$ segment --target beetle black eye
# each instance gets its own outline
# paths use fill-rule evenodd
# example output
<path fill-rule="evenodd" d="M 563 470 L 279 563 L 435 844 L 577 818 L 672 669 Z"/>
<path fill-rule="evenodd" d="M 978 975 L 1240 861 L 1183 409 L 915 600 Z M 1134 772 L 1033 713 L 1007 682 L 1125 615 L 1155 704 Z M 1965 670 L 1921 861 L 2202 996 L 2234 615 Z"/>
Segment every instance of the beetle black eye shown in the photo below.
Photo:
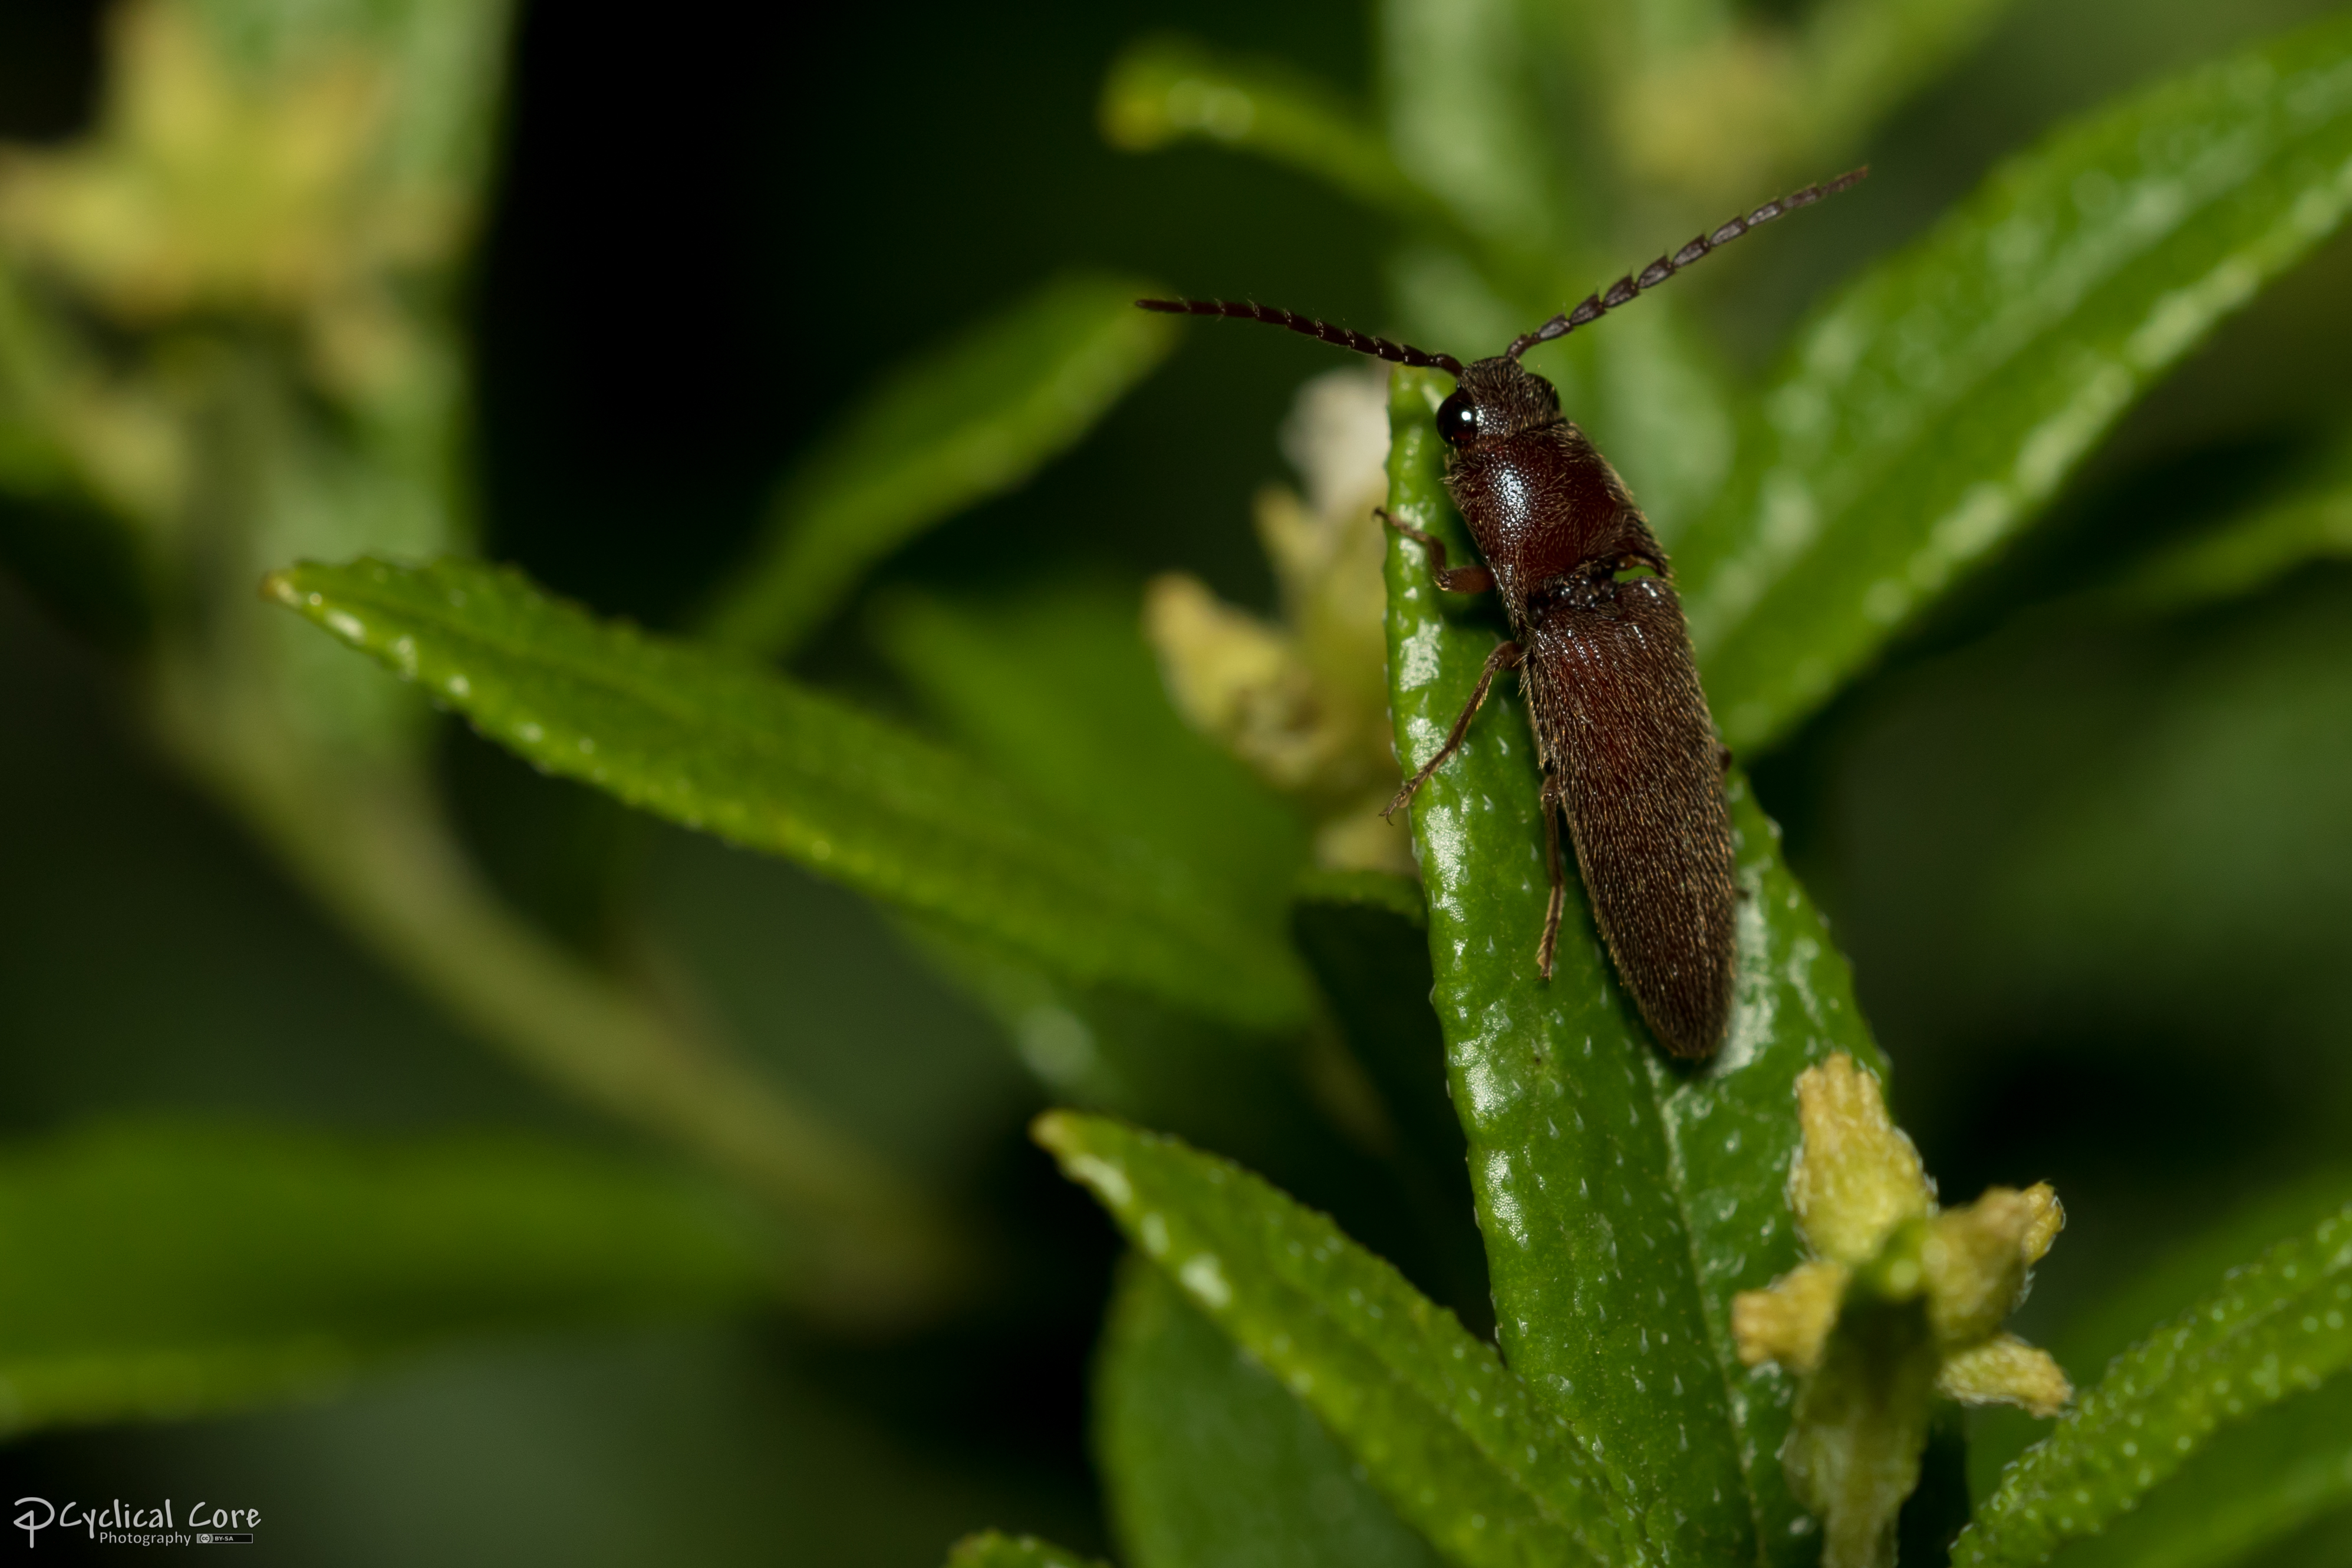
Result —
<path fill-rule="evenodd" d="M 1465 446 L 1476 437 L 1478 422 L 1475 405 L 1462 392 L 1458 391 L 1446 398 L 1438 408 L 1435 418 L 1437 430 L 1443 439 L 1455 447 Z"/>

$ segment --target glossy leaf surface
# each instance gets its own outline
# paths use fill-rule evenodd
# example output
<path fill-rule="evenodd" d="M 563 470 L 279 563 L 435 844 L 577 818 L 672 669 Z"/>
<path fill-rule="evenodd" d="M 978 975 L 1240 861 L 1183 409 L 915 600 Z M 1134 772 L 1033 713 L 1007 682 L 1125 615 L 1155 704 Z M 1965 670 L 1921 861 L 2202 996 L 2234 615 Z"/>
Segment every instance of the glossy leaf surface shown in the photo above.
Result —
<path fill-rule="evenodd" d="M 747 847 L 783 855 L 882 900 L 969 929 L 1073 979 L 1120 983 L 1232 1021 L 1280 1026 L 1304 1016 L 1307 982 L 1277 930 L 1253 929 L 1245 911 L 1202 901 L 1198 880 L 1131 843 L 1106 842 L 961 758 L 733 657 L 649 636 L 547 596 L 517 573 L 447 559 L 422 569 L 367 561 L 341 566 L 301 565 L 271 577 L 272 595 L 467 715 L 481 731 L 546 771 L 593 784 L 637 807 Z"/>
<path fill-rule="evenodd" d="M 0 1281 L 0 1425 L 15 1429 L 60 1423 L 176 1416 L 319 1391 L 376 1355 L 449 1336 L 713 1312 L 753 1304 L 772 1289 L 773 1263 L 744 1216 L 675 1177 L 544 1142 L 484 1138 L 403 1145 L 347 1142 L 310 1132 L 178 1123 L 128 1123 L 90 1128 L 0 1153 L 0 1243 L 11 1263 Z"/>
<path fill-rule="evenodd" d="M 1169 1274 L 1213 1323 L 1304 1401 L 1365 1468 L 1399 1513 L 1456 1565 L 1650 1562 L 1637 1534 L 1625 1534 L 1620 1484 L 1566 1419 L 1505 1368 L 1494 1351 L 1412 1289 L 1391 1267 L 1343 1237 L 1330 1222 L 1227 1162 L 1108 1120 L 1055 1112 L 1040 1120 L 1034 1132 L 1071 1177 L 1090 1188 L 1143 1254 Z"/>
<path fill-rule="evenodd" d="M 1676 543 L 1676 569 L 1717 722 L 1735 750 L 1766 744 L 1805 717 L 1952 583 L 2038 515 L 2080 460 L 2156 378 L 2338 226 L 2352 197 L 2352 24 L 2337 18 L 2163 85 L 2063 132 L 2007 167 L 1925 239 L 1864 278 L 1802 333 L 1789 370 L 1765 394 L 1722 501 Z"/>
<path fill-rule="evenodd" d="M 1113 1300 L 1096 1383 L 1096 1443 L 1125 1563 L 1129 1568 L 1184 1568 L 1213 1563 L 1226 1568 L 1433 1568 L 1439 1560 L 1425 1542 L 1403 1523 L 1308 1409 L 1191 1305 L 1179 1289 L 1156 1268 L 1131 1260 Z"/>
<path fill-rule="evenodd" d="M 2220 1431 L 2281 1402 L 2319 1390 L 2352 1363 L 2352 1205 L 2225 1277 L 2220 1286 L 2116 1359 L 2102 1379 L 2049 1436 L 2013 1463 L 1954 1547 L 1953 1563 L 1971 1568 L 2041 1563 L 2070 1539 L 2096 1534 L 2172 1477 Z"/>
<path fill-rule="evenodd" d="M 868 568 L 920 531 L 992 495 L 1010 489 L 1082 437 L 1132 385 L 1158 364 L 1174 342 L 1173 322 L 1133 308 L 1136 298 L 1164 292 L 1150 283 L 1125 278 L 1082 276 L 1056 280 L 937 351 L 894 370 L 827 435 L 775 498 L 766 542 L 711 616 L 707 630 L 723 643 L 771 654 L 786 653 L 818 625 Z"/>
<path fill-rule="evenodd" d="M 1506 1358 L 1639 1485 L 1658 1548 L 1668 1560 L 1798 1562 L 1811 1545 L 1776 1458 L 1788 1423 L 1789 1384 L 1739 1366 L 1728 1343 L 1729 1297 L 1765 1285 L 1801 1258 L 1782 1185 L 1798 1136 L 1792 1089 L 1798 1073 L 1838 1049 L 1884 1070 L 1821 918 L 1779 858 L 1777 835 L 1736 773 L 1728 779 L 1740 889 L 1737 1004 L 1726 1043 L 1703 1067 L 1676 1066 L 1664 1058 L 1619 986 L 1573 877 L 1554 980 L 1539 979 L 1535 958 L 1548 896 L 1537 765 L 1521 700 L 1504 680 L 1458 753 L 1423 787 L 1412 808 L 1453 1098 L 1465 1127 Z M 1434 752 L 1498 638 L 1489 612 L 1434 590 L 1420 547 L 1394 537 L 1389 557 L 1391 702 L 1400 754 L 1414 763 Z M 1440 375 L 1402 373 L 1393 396 L 1390 509 L 1445 539 L 1459 560 L 1469 541 L 1444 490 L 1433 410 L 1451 384 Z"/>

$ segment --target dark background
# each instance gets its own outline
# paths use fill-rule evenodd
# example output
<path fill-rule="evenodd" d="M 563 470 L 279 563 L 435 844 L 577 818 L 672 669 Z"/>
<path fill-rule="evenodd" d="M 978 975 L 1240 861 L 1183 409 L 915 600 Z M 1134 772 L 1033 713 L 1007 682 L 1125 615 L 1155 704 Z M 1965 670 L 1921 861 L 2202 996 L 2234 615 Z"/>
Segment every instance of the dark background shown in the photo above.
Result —
<path fill-rule="evenodd" d="M 2256 599 L 2158 622 L 2088 616 L 2063 597 L 2155 536 L 2213 521 L 2340 425 L 2352 387 L 2352 258 L 2340 244 L 2287 280 L 2164 387 L 2071 489 L 2052 524 L 1759 771 L 1758 784 L 1857 965 L 1864 999 L 1895 1064 L 1899 1109 L 1949 1195 L 2051 1178 L 2074 1217 L 2021 1327 L 2043 1325 L 2245 1194 L 2341 1160 L 2351 1121 L 2352 576 L 2315 566 Z M 533 5 L 521 26 L 504 167 L 475 286 L 486 550 L 605 610 L 675 623 L 738 555 L 776 478 L 886 366 L 1062 267 L 1102 265 L 1361 321 L 1380 319 L 1381 224 L 1298 177 L 1207 151 L 1120 156 L 1091 127 L 1102 69 L 1120 45 L 1160 28 L 1277 57 L 1360 95 L 1372 68 L 1366 17 L 1340 4 L 841 8 Z M 263 1509 L 265 1554 L 280 1561 L 935 1563 L 955 1534 L 991 1522 L 1105 1547 L 1083 1442 L 1085 1363 L 1112 1252 L 1106 1226 L 1020 1137 L 1036 1096 L 977 1013 L 908 957 L 879 918 L 793 870 L 651 828 L 509 762 L 451 728 L 446 773 L 488 864 L 560 930 L 579 844 L 636 833 L 649 910 L 775 1064 L 863 1132 L 931 1173 L 988 1193 L 1024 1258 L 1022 1291 L 910 1342 L 843 1344 L 781 1322 L 476 1346 L 394 1367 L 315 1407 L 167 1427 L 45 1436 L 0 1449 L 7 1494 L 166 1496 Z M 530 1122 L 612 1137 L 460 1037 L 311 910 L 226 819 L 149 756 L 110 666 L 0 578 L 0 1125 L 24 1131 L 125 1106 L 191 1107 L 376 1127 Z M 1202 331 L 1075 455 L 906 552 L 888 575 L 957 584 L 1080 565 L 1125 577 L 1183 566 L 1244 603 L 1269 597 L 1245 498 L 1281 468 L 1273 434 L 1296 385 L 1328 361 L 1275 334 Z M 1724 262 L 1700 292 L 1733 360 L 1759 371 L 1798 312 L 1849 269 L 1907 238 L 2006 153 L 2109 93 L 2311 13 L 2310 5 L 2057 0 L 2030 6 L 1871 141 L 1872 184 L 1817 225 Z M 0 8 L 0 136 L 52 141 L 81 129 L 95 100 L 95 6 L 15 0 Z M 853 610 L 809 661 L 825 679 L 878 688 Z"/>

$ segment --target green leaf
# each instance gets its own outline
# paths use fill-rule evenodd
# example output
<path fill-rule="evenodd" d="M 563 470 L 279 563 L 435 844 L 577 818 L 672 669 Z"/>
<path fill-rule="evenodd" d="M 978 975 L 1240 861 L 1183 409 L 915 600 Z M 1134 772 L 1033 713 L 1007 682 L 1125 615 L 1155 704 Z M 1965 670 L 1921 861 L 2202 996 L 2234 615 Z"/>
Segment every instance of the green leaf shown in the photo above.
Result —
<path fill-rule="evenodd" d="M 1847 150 L 1871 126 L 1979 44 L 2003 17 L 2014 0 L 1832 0 L 1812 9 L 1802 26 L 1796 65 L 1800 81 L 1795 105 L 1801 118 L 1788 152 L 1805 158 L 1831 157 Z"/>
<path fill-rule="evenodd" d="M 877 605 L 875 645 L 968 749 L 1066 817 L 1184 865 L 1211 898 L 1247 907 L 1270 944 L 1285 944 L 1297 929 L 1291 901 L 1307 846 L 1297 811 L 1176 717 L 1139 631 L 1134 591 L 1070 584 L 1033 588 L 994 602 L 893 593 Z M 1139 999 L 1061 983 L 1006 955 L 923 931 L 918 937 L 1002 1021 L 1018 1053 L 1058 1102 L 1123 1116 L 1235 1158 L 1314 1202 L 1339 1205 L 1356 1232 L 1405 1268 L 1419 1270 L 1429 1254 L 1421 1237 L 1444 1228 L 1412 1170 L 1379 1167 L 1366 1150 L 1392 1150 L 1392 1115 L 1363 1111 L 1360 1081 L 1328 1030 L 1286 1037 L 1247 1037 Z M 1427 1021 L 1425 974 L 1417 990 L 1384 992 L 1403 1022 Z M 1465 1230 L 1466 1202 L 1442 1215 Z M 1460 1186 L 1458 1134 L 1452 1155 L 1454 1185 Z M 1357 1060 L 1379 1074 L 1359 1039 Z M 1383 886 L 1391 900 L 1419 892 Z"/>
<path fill-rule="evenodd" d="M 912 913 L 941 920 L 1017 951 L 1070 979 L 1120 984 L 1235 1022 L 1277 1028 L 1303 1019 L 1308 984 L 1292 952 L 1238 910 L 1201 902 L 1198 880 L 1129 843 L 1108 842 L 1060 817 L 963 759 L 733 657 L 649 636 L 547 596 L 518 574 L 452 558 L 420 569 L 366 560 L 344 566 L 300 565 L 270 577 L 272 595 L 466 714 L 481 731 L 546 771 L 591 784 L 639 808 L 749 847 L 777 853 Z"/>
<path fill-rule="evenodd" d="M 1755 748 L 1787 733 L 1951 584 L 2041 513 L 2073 468 L 2137 398 L 2228 315 L 2336 228 L 2352 196 L 2352 21 L 2336 18 L 2154 89 L 2062 132 L 2005 168 L 1918 245 L 1872 271 L 1804 331 L 1790 368 L 1764 395 L 1723 500 L 1677 543 L 1677 573 L 1718 722 L 1735 749 Z"/>
<path fill-rule="evenodd" d="M 1559 169 L 1546 154 L 1558 142 L 1541 106 L 1534 74 L 1541 52 L 1525 8 L 1507 0 L 1387 0 L 1381 13 L 1381 75 L 1389 142 L 1407 177 L 1442 200 L 1465 230 L 1480 237 L 1483 260 L 1491 265 L 1503 257 L 1515 273 L 1550 273 L 1563 255 L 1582 246 Z"/>
<path fill-rule="evenodd" d="M 1637 1534 L 1627 1535 L 1618 1480 L 1565 1418 L 1552 1411 L 1484 1344 L 1412 1289 L 1391 1267 L 1343 1237 L 1331 1223 L 1231 1163 L 1107 1120 L 1058 1111 L 1039 1119 L 1034 1132 L 1072 1178 L 1090 1187 L 1134 1243 L 1185 1290 L 1195 1306 L 1311 1408 L 1404 1518 L 1456 1565 L 1650 1562 Z"/>
<path fill-rule="evenodd" d="M 1291 885 L 1307 858 L 1308 837 L 1297 813 L 1240 763 L 1188 727 L 1173 710 L 1142 630 L 1134 590 L 1060 583 L 982 600 L 896 592 L 877 607 L 873 645 L 971 754 L 1040 800 L 1114 837 L 1142 842 L 1219 889 L 1217 897 L 1246 903 L 1270 933 L 1279 928 Z"/>
<path fill-rule="evenodd" d="M 1626 76 L 1658 72 L 1726 42 L 1738 18 L 1738 8 L 1727 0 L 1583 0 L 1580 4 L 1557 9 L 1558 25 L 1570 38 L 1581 37 L 1588 43 L 1569 58 L 1593 93 L 1622 89 Z"/>
<path fill-rule="evenodd" d="M 2130 1511 L 2111 1521 L 2100 1533 L 2067 1544 L 2058 1557 L 2066 1568 L 2216 1568 L 2247 1560 L 2252 1553 L 2352 1500 L 2352 1378 L 2336 1377 L 2308 1396 L 2288 1400 L 2236 1426 L 2223 1430 Z M 2342 1558 L 2317 1552 L 2294 1562 L 2341 1562 Z"/>
<path fill-rule="evenodd" d="M 72 494 L 78 487 L 75 465 L 64 450 L 55 423 L 55 406 L 65 392 L 61 353 L 56 332 L 7 259 L 0 257 L 0 487 L 20 494 Z"/>
<path fill-rule="evenodd" d="M 983 500 L 1008 491 L 1076 441 L 1169 352 L 1176 338 L 1171 320 L 1134 309 L 1135 299 L 1165 291 L 1132 279 L 1084 275 L 1057 279 L 914 362 L 893 368 L 782 485 L 772 507 L 765 542 L 710 612 L 705 630 L 721 643 L 770 654 L 788 653 L 820 625 L 867 569 L 922 531 Z"/>
<path fill-rule="evenodd" d="M 1737 1005 L 1727 1040 L 1715 1059 L 1696 1068 L 1665 1060 L 1620 988 L 1572 876 L 1553 981 L 1538 979 L 1535 956 L 1549 892 L 1532 740 L 1517 691 L 1498 689 L 1461 751 L 1415 796 L 1413 819 L 1453 1099 L 1465 1126 L 1505 1357 L 1633 1476 L 1669 1561 L 1798 1563 L 1811 1544 L 1778 1464 L 1791 1389 L 1777 1373 L 1751 1374 L 1735 1360 L 1727 1330 L 1730 1296 L 1766 1285 L 1801 1256 L 1782 1185 L 1798 1138 L 1792 1090 L 1798 1073 L 1839 1049 L 1884 1072 L 1822 919 L 1779 858 L 1777 835 L 1738 773 L 1727 779 L 1741 890 Z M 1399 755 L 1416 764 L 1442 742 L 1497 639 L 1491 624 L 1433 588 L 1421 548 L 1395 537 L 1388 558 L 1391 702 Z M 1392 402 L 1390 509 L 1468 556 L 1468 539 L 1444 490 L 1433 413 L 1449 383 L 1434 374 L 1400 373 Z"/>
<path fill-rule="evenodd" d="M 1294 888 L 1298 903 L 1381 910 L 1423 931 L 1427 926 L 1427 906 L 1420 885 L 1410 877 L 1375 870 L 1310 868 L 1301 872 Z"/>
<path fill-rule="evenodd" d="M 1350 1055 L 1377 1095 L 1383 1122 L 1381 1144 L 1397 1176 L 1398 1217 L 1412 1220 L 1409 1232 L 1391 1225 L 1374 1237 L 1352 1207 L 1348 1223 L 1433 1299 L 1453 1310 L 1475 1335 L 1493 1338 L 1493 1304 L 1470 1187 L 1465 1140 L 1447 1089 L 1443 1037 L 1428 1003 L 1432 989 L 1425 907 L 1417 882 L 1376 872 L 1320 872 L 1302 880 L 1292 926 L 1299 952 L 1315 973 Z"/>
<path fill-rule="evenodd" d="M 2352 442 L 2335 448 L 2289 493 L 2226 519 L 2212 527 L 2152 553 L 2100 593 L 2100 598 L 2127 609 L 2170 614 L 2209 603 L 2250 595 L 2272 585 L 2295 569 L 2315 560 L 2352 560 Z"/>
<path fill-rule="evenodd" d="M 2178 1568 L 2231 1561 L 2297 1527 L 2338 1500 L 2352 1473 L 2352 1380 L 2337 1379 L 2307 1398 L 2286 1401 L 2217 1435 L 2212 1444 L 2191 1457 L 2178 1474 L 2098 1535 L 2072 1542 L 2062 1551 L 2070 1568 L 2148 1563 Z M 2308 1230 L 2352 1201 L 2352 1169 L 2326 1169 L 2259 1194 L 2203 1230 L 2168 1247 L 2159 1261 L 2074 1314 L 2049 1341 L 2062 1364 L 2083 1371 L 2103 1367 L 2158 1323 L 2189 1310 L 2229 1268 L 2274 1237 Z M 1972 1489 L 1980 1499 L 1996 1491 L 2001 1472 L 2050 1428 L 2020 1411 L 1985 1410 L 1975 1414 L 1967 1453 Z"/>
<path fill-rule="evenodd" d="M 178 1416 L 319 1391 L 377 1355 L 450 1336 L 733 1310 L 761 1300 L 775 1284 L 763 1242 L 743 1215 L 676 1177 L 557 1144 L 487 1135 L 398 1145 L 260 1127 L 134 1122 L 90 1127 L 0 1152 L 0 1426 L 14 1430 L 60 1423 Z"/>
<path fill-rule="evenodd" d="M 2068 1540 L 2097 1534 L 2176 1474 L 2221 1430 L 2294 1395 L 2313 1392 L 2352 1363 L 2352 1205 L 2347 1205 L 2304 1234 L 2279 1244 L 2116 1360 L 2101 1381 L 2047 1437 L 2015 1462 L 1954 1547 L 1953 1563 L 1973 1568 L 2039 1563 Z"/>
<path fill-rule="evenodd" d="M 1134 589 L 1076 584 L 1036 586 L 992 601 L 894 592 L 877 603 L 875 646 L 968 750 L 1066 816 L 1183 864 L 1215 899 L 1246 905 L 1272 944 L 1324 945 L 1315 972 L 1348 1043 L 1321 1027 L 1277 1037 L 1244 1035 L 1136 997 L 1062 983 L 1006 953 L 924 929 L 917 939 L 999 1019 L 1020 1057 L 1058 1103 L 1122 1116 L 1235 1159 L 1306 1201 L 1325 1208 L 1427 1290 L 1484 1319 L 1484 1278 L 1469 1213 L 1459 1132 L 1444 1102 L 1422 936 L 1388 911 L 1419 905 L 1419 888 L 1403 879 L 1303 872 L 1307 840 L 1296 809 L 1176 717 L 1140 632 Z M 1384 904 L 1339 932 L 1293 901 L 1301 885 L 1372 892 Z"/>
<path fill-rule="evenodd" d="M 1105 1564 L 1033 1536 L 1010 1536 L 992 1530 L 969 1536 L 954 1544 L 947 1562 L 947 1568 L 1106 1568 Z"/>
<path fill-rule="evenodd" d="M 1161 1272 L 1129 1260 L 1111 1305 L 1096 1381 L 1096 1446 L 1124 1560 L 1130 1568 L 1184 1568 L 1209 1563 L 1237 1568 L 1433 1568 L 1438 1560 L 1425 1542 L 1407 1527 L 1300 1402 L 1199 1313 Z"/>
<path fill-rule="evenodd" d="M 147 420 L 94 417 L 95 399 L 79 401 L 84 445 L 110 447 L 117 461 L 93 476 L 71 450 L 65 437 L 74 383 L 91 381 L 90 366 L 77 354 L 5 254 L 0 256 L 0 562 L 67 620 L 118 646 L 133 645 L 151 616 L 148 543 L 121 513 L 133 510 L 122 490 L 142 490 L 140 456 L 152 456 L 153 446 L 138 438 L 152 431 Z M 111 479 L 115 504 L 110 507 L 99 484 Z"/>
<path fill-rule="evenodd" d="M 1134 590 L 1065 583 L 1030 588 L 994 601 L 893 592 L 876 605 L 874 645 L 958 742 L 1063 818 L 1183 870 L 1206 901 L 1242 909 L 1270 948 L 1288 946 L 1291 889 L 1307 854 L 1307 834 L 1294 808 L 1176 717 L 1141 635 Z M 1362 1151 L 1343 1146 L 1310 1091 L 1301 1040 L 1254 1036 L 1174 1014 L 1143 998 L 1063 982 L 1016 955 L 929 928 L 916 937 L 1000 1019 L 1022 1058 L 1058 1102 L 1116 1114 L 1176 1133 L 1274 1174 L 1290 1190 L 1328 1194 L 1315 1173 L 1363 1171 Z"/>
<path fill-rule="evenodd" d="M 1193 138 L 1251 153 L 1326 182 L 1367 205 L 1418 222 L 1444 221 L 1444 208 L 1403 174 L 1377 131 L 1330 90 L 1276 64 L 1220 58 L 1187 39 L 1158 37 L 1131 47 L 1116 60 L 1105 83 L 1099 115 L 1104 136 L 1112 145 L 1132 152 L 1154 151 Z"/>
<path fill-rule="evenodd" d="M 2050 1345 L 2063 1364 L 2087 1370 L 2102 1366 L 2146 1336 L 2150 1325 L 2179 1315 L 2209 1292 L 2211 1283 L 2250 1255 L 2257 1254 L 2279 1237 L 2306 1232 L 2352 1203 L 2352 1167 L 2325 1168 L 2235 1204 L 2227 1216 L 2183 1240 L 2176 1238 L 2155 1265 L 2105 1292 L 2068 1320 Z"/>

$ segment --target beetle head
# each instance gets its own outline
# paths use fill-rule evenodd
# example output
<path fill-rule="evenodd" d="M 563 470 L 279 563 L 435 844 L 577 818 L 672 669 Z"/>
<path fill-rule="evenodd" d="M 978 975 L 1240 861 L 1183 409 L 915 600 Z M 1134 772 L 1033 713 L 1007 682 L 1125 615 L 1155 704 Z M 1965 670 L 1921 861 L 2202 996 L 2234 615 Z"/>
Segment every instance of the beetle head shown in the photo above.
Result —
<path fill-rule="evenodd" d="M 1442 437 L 1458 452 L 1496 445 L 1526 432 L 1558 424 L 1561 418 L 1558 393 L 1550 382 L 1525 369 L 1517 359 L 1507 354 L 1475 362 L 1462 371 L 1456 389 L 1438 407 L 1435 423 Z"/>

